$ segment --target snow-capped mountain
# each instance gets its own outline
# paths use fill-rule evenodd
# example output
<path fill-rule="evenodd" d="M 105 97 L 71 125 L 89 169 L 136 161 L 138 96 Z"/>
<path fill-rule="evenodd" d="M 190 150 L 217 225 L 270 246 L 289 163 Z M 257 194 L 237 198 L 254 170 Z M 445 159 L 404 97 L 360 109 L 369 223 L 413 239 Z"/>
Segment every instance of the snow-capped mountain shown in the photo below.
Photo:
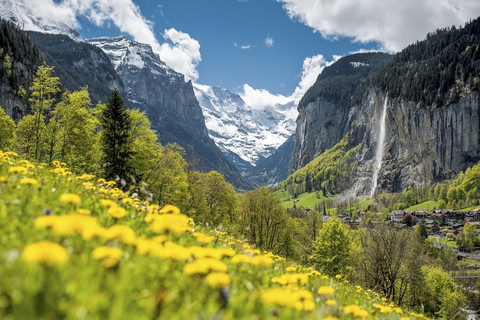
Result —
<path fill-rule="evenodd" d="M 295 121 L 297 114 L 296 107 L 293 101 L 285 105 L 272 105 L 259 110 L 252 108 L 246 104 L 240 95 L 218 87 L 212 87 L 198 84 L 194 84 L 195 94 L 203 111 L 209 134 L 220 147 L 242 172 L 246 170 L 245 165 L 256 165 L 259 161 L 268 157 L 295 132 Z M 243 163 L 243 167 L 239 163 L 238 158 L 249 164 Z"/>
<path fill-rule="evenodd" d="M 44 19 L 41 15 L 37 15 L 36 12 L 37 8 L 32 7 L 23 0 L 0 0 L 0 18 L 11 21 L 19 26 L 22 30 L 35 31 L 56 34 L 63 34 L 68 36 L 75 40 L 80 40 L 80 35 L 73 27 L 68 25 L 63 22 L 55 20 L 55 15 L 51 15 L 50 19 Z M 42 6 L 41 1 L 36 2 L 40 8 Z"/>
<path fill-rule="evenodd" d="M 173 70 L 163 62 L 158 54 L 154 53 L 150 45 L 139 43 L 124 36 L 110 38 L 106 37 L 91 39 L 85 41 L 102 49 L 110 59 L 117 73 L 123 81 L 126 93 L 125 97 L 134 106 L 145 112 L 151 122 L 151 127 L 155 129 L 162 144 L 177 143 L 185 149 L 187 159 L 198 165 L 198 169 L 202 171 L 216 170 L 224 174 L 227 180 L 236 186 L 240 190 L 250 189 L 251 185 L 241 177 L 236 168 L 208 135 L 204 116 L 195 96 L 191 81 L 185 82 L 184 75 Z"/>

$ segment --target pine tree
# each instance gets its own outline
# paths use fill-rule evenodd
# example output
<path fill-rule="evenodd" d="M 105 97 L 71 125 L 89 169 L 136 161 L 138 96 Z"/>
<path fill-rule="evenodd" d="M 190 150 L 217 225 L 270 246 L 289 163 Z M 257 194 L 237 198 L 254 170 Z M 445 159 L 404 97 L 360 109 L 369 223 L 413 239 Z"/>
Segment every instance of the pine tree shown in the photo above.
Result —
<path fill-rule="evenodd" d="M 130 177 L 134 171 L 131 160 L 133 156 L 133 152 L 131 134 L 132 121 L 129 112 L 125 106 L 124 102 L 117 89 L 115 89 L 105 106 L 101 108 L 100 117 L 100 123 L 102 128 L 101 137 L 101 148 L 103 152 L 103 164 L 104 176 L 109 179 L 116 179 L 117 177 L 125 179 Z"/>

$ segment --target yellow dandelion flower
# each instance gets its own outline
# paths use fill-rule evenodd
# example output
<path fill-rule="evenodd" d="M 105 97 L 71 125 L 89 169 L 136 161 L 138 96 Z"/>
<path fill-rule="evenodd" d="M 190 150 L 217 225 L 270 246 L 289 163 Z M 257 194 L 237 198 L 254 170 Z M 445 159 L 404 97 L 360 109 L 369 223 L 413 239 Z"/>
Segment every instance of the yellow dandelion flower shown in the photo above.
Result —
<path fill-rule="evenodd" d="M 42 216 L 35 218 L 34 222 L 34 226 L 38 228 L 44 228 L 53 227 L 58 220 L 59 218 L 58 216 L 50 215 L 44 215 L 46 216 Z"/>
<path fill-rule="evenodd" d="M 186 274 L 192 275 L 193 274 L 206 274 L 211 271 L 220 272 L 226 272 L 228 268 L 226 264 L 216 259 L 208 258 L 200 258 L 202 259 L 195 260 L 185 265 L 183 271 Z"/>
<path fill-rule="evenodd" d="M 315 310 L 316 306 L 315 302 L 312 300 L 306 300 L 302 301 L 299 301 L 295 302 L 295 308 L 300 311 L 311 311 Z"/>
<path fill-rule="evenodd" d="M 107 207 L 116 207 L 117 205 L 118 204 L 114 201 L 109 199 L 101 199 L 100 202 L 101 205 Z"/>
<path fill-rule="evenodd" d="M 117 207 L 110 207 L 107 212 L 113 217 L 117 219 L 121 218 L 125 216 L 126 216 L 127 212 L 124 208 L 116 206 Z"/>
<path fill-rule="evenodd" d="M 231 280 L 230 276 L 229 275 L 224 273 L 215 272 L 207 275 L 206 279 L 205 279 L 207 284 L 211 287 L 215 288 L 224 287 L 230 284 Z"/>
<path fill-rule="evenodd" d="M 401 317 L 400 320 L 410 320 L 410 318 L 408 317 Z"/>
<path fill-rule="evenodd" d="M 10 173 L 24 173 L 28 172 L 27 168 L 26 168 L 22 166 L 13 166 L 8 169 L 9 174 Z"/>
<path fill-rule="evenodd" d="M 297 269 L 297 267 L 295 266 L 290 266 L 286 268 L 286 272 L 295 272 Z"/>
<path fill-rule="evenodd" d="M 248 263 L 250 259 L 249 257 L 244 254 L 238 254 L 234 256 L 233 257 L 231 261 L 234 263 Z"/>
<path fill-rule="evenodd" d="M 322 320 L 339 320 L 339 318 L 334 316 L 329 316 L 322 318 Z"/>
<path fill-rule="evenodd" d="M 132 229 L 128 226 L 123 225 L 119 225 L 117 224 L 107 229 L 105 235 L 107 239 L 117 239 L 121 240 L 127 244 L 131 244 L 135 242 L 136 236 L 134 230 Z M 109 211 L 113 209 L 112 207 Z"/>
<path fill-rule="evenodd" d="M 181 213 L 179 208 L 173 205 L 166 205 L 158 212 L 161 214 L 179 214 Z"/>
<path fill-rule="evenodd" d="M 97 183 L 101 184 L 105 184 L 106 182 L 107 181 L 103 178 L 99 178 L 97 181 Z"/>
<path fill-rule="evenodd" d="M 122 257 L 123 256 L 123 252 L 121 249 L 113 247 L 104 246 L 100 247 L 99 247 L 92 251 L 92 258 L 96 260 L 102 260 L 102 266 L 105 268 L 111 268 L 117 265 Z"/>
<path fill-rule="evenodd" d="M 394 312 L 398 314 L 401 314 L 403 312 L 401 308 L 397 307 L 393 309 Z"/>
<path fill-rule="evenodd" d="M 188 225 L 188 216 L 181 214 L 165 214 L 161 215 L 157 215 L 153 216 L 151 227 L 152 231 L 158 233 L 162 233 L 167 231 L 176 234 L 183 233 L 192 229 Z"/>
<path fill-rule="evenodd" d="M 336 304 L 336 301 L 332 299 L 329 299 L 325 301 L 325 304 L 328 306 L 332 306 Z"/>
<path fill-rule="evenodd" d="M 334 277 L 337 279 L 341 279 L 343 277 L 339 274 L 338 274 Z"/>
<path fill-rule="evenodd" d="M 236 251 L 230 248 L 222 248 L 217 251 L 221 251 L 220 252 L 223 257 L 233 257 L 236 253 Z"/>
<path fill-rule="evenodd" d="M 358 317 L 366 317 L 368 316 L 368 312 L 357 305 L 347 305 L 344 309 L 343 311 L 348 314 L 352 314 Z"/>
<path fill-rule="evenodd" d="M 0 182 L 5 183 L 3 182 L 7 182 L 8 178 L 8 176 L 0 176 Z"/>
<path fill-rule="evenodd" d="M 128 198 L 128 197 L 123 199 L 120 201 L 124 204 L 131 204 L 133 203 L 133 199 L 132 198 Z"/>
<path fill-rule="evenodd" d="M 38 184 L 38 181 L 36 179 L 30 178 L 23 178 L 21 179 L 20 179 L 19 183 L 23 185 L 33 185 Z"/>
<path fill-rule="evenodd" d="M 317 291 L 318 294 L 323 295 L 333 295 L 335 293 L 335 289 L 333 287 L 327 286 L 321 286 Z"/>
<path fill-rule="evenodd" d="M 383 306 L 380 308 L 380 312 L 383 313 L 390 313 L 394 310 L 391 307 L 387 306 Z"/>
<path fill-rule="evenodd" d="M 61 163 L 57 160 L 55 160 L 51 163 L 55 166 L 59 166 L 60 164 Z"/>
<path fill-rule="evenodd" d="M 213 236 L 209 236 L 203 233 L 198 232 L 194 232 L 193 234 L 195 237 L 197 241 L 197 242 L 207 244 L 213 241 L 214 239 L 214 237 Z"/>
<path fill-rule="evenodd" d="M 66 249 L 60 245 L 56 243 L 47 241 L 42 241 L 27 245 L 24 249 L 22 253 L 22 259 L 28 262 L 35 263 L 51 265 L 60 264 L 66 262 L 68 259 L 68 254 Z"/>
<path fill-rule="evenodd" d="M 143 255 L 148 254 L 155 255 L 161 252 L 162 248 L 162 246 L 159 242 L 152 240 L 142 238 L 138 238 L 135 240 L 135 244 L 138 253 Z"/>
<path fill-rule="evenodd" d="M 173 260 L 178 261 L 182 261 L 187 260 L 191 257 L 191 253 L 190 250 L 180 245 L 176 244 L 172 242 L 165 242 L 164 246 L 160 252 L 155 253 L 155 255 L 161 258 Z"/>
<path fill-rule="evenodd" d="M 273 261 L 270 257 L 264 256 L 255 256 L 249 260 L 249 263 L 256 266 L 265 266 L 267 267 L 272 265 Z"/>
<path fill-rule="evenodd" d="M 59 200 L 62 202 L 74 205 L 78 205 L 82 203 L 80 196 L 76 194 L 66 193 L 61 195 Z"/>
<path fill-rule="evenodd" d="M 91 210 L 83 208 L 80 208 L 76 210 L 76 213 L 83 215 L 89 215 L 91 214 Z"/>

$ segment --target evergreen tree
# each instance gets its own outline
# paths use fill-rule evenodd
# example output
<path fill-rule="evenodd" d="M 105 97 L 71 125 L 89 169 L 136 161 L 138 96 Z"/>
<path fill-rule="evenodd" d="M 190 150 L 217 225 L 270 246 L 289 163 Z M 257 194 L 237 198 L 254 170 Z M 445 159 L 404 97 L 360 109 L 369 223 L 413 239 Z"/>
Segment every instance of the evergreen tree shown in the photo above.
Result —
<path fill-rule="evenodd" d="M 101 107 L 100 118 L 99 120 L 102 128 L 101 135 L 101 146 L 103 158 L 103 166 L 104 176 L 109 179 L 116 179 L 117 177 L 125 179 L 130 177 L 134 172 L 131 160 L 133 156 L 133 152 L 131 134 L 132 121 L 129 112 L 125 106 L 123 99 L 116 88 L 105 106 Z"/>

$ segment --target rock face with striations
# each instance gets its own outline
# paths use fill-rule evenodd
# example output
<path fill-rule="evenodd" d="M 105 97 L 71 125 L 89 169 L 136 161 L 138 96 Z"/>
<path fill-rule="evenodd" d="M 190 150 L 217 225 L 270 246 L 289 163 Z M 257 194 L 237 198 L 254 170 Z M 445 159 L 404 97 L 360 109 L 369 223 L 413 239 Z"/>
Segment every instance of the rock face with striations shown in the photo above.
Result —
<path fill-rule="evenodd" d="M 252 187 L 249 183 L 244 180 L 233 165 L 227 159 L 209 136 L 202 111 L 196 99 L 191 81 L 185 82 L 183 75 L 172 70 L 160 59 L 159 55 L 154 53 L 149 45 L 133 41 L 123 36 L 112 38 L 97 38 L 86 41 L 100 48 L 108 55 L 125 86 L 126 98 L 131 105 L 145 111 L 152 124 L 152 128 L 156 130 L 160 140 L 163 144 L 176 142 L 186 150 L 187 160 L 195 165 L 198 170 L 205 171 L 216 170 L 224 174 L 227 181 L 231 183 L 239 190 L 246 190 Z"/>
<path fill-rule="evenodd" d="M 397 192 L 409 186 L 419 186 L 452 178 L 460 172 L 480 161 L 480 95 L 477 91 L 466 95 L 457 102 L 438 108 L 418 108 L 416 103 L 388 98 L 386 109 L 385 130 L 386 134 L 380 170 L 378 174 L 378 184 L 376 192 L 383 190 Z M 380 119 L 387 94 L 378 88 L 366 87 L 359 103 L 349 104 L 339 104 L 321 95 L 310 101 L 299 106 L 299 116 L 297 120 L 297 135 L 294 152 L 290 162 L 290 170 L 294 171 L 309 162 L 313 157 L 336 144 L 349 131 L 352 138 L 351 146 L 361 145 L 357 156 L 358 166 L 352 176 L 352 192 L 357 196 L 371 193 L 375 157 L 380 128 Z"/>

